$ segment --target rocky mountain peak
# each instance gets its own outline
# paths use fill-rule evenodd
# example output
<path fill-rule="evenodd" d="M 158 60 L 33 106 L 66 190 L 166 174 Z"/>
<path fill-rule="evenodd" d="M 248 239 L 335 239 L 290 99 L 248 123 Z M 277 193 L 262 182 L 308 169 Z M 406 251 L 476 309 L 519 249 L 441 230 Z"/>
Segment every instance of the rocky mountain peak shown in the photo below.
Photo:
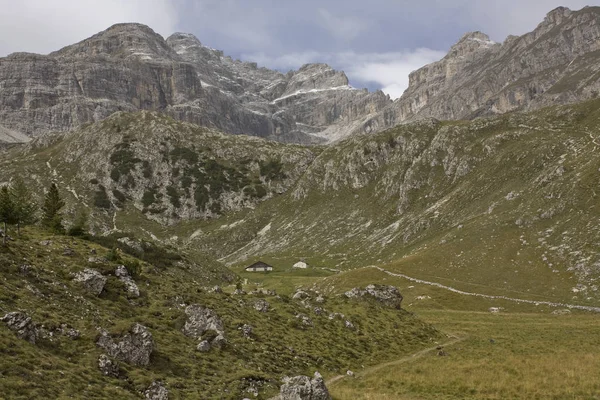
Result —
<path fill-rule="evenodd" d="M 163 37 L 155 32 L 149 27 L 145 25 L 137 23 L 122 23 L 116 24 L 97 34 L 76 44 L 64 48 L 49 55 L 59 57 L 71 57 L 84 58 L 96 56 L 105 56 L 126 59 L 132 57 L 147 61 L 165 59 L 170 59 L 177 56 L 175 52 L 169 47 Z"/>
<path fill-rule="evenodd" d="M 326 64 L 318 63 L 312 64 L 305 64 L 297 71 L 293 73 L 289 82 L 286 93 L 287 95 L 296 91 L 317 90 L 345 88 L 343 89 L 349 88 L 349 80 L 344 72 L 334 70 L 332 67 Z"/>
<path fill-rule="evenodd" d="M 452 46 L 446 58 L 460 58 L 483 49 L 488 49 L 496 44 L 496 42 L 492 41 L 488 35 L 478 31 L 466 33 L 456 44 Z"/>
<path fill-rule="evenodd" d="M 565 19 L 571 16 L 573 12 L 569 8 L 560 6 L 556 8 L 548 13 L 545 18 L 542 24 L 549 25 L 558 25 L 562 23 Z"/>

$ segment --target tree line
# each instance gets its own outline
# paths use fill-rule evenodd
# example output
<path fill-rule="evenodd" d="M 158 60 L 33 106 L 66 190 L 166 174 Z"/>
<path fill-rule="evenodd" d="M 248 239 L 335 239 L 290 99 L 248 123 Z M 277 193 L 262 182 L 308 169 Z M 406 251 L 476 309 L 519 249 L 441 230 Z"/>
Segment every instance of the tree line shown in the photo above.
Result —
<path fill-rule="evenodd" d="M 14 177 L 10 184 L 0 187 L 0 223 L 3 227 L 3 245 L 6 246 L 9 226 L 16 226 L 17 235 L 20 235 L 20 227 L 33 224 L 39 221 L 43 227 L 55 233 L 61 234 L 65 233 L 61 212 L 65 204 L 60 195 L 56 184 L 52 183 L 46 192 L 41 207 L 36 201 L 31 191 L 25 182 L 19 177 Z"/>

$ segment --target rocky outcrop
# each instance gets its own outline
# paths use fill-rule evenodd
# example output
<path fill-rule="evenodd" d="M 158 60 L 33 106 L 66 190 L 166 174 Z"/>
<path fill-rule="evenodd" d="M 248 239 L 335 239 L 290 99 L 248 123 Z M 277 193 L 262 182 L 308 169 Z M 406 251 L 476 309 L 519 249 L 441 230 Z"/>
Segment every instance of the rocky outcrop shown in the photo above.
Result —
<path fill-rule="evenodd" d="M 102 275 L 99 271 L 89 268 L 76 274 L 73 280 L 82 284 L 83 287 L 89 292 L 97 296 L 102 292 L 107 281 L 107 278 Z"/>
<path fill-rule="evenodd" d="M 550 105 L 572 103 L 596 97 L 600 91 L 600 68 L 598 51 L 600 47 L 600 7 L 587 7 L 579 11 L 572 11 L 564 7 L 559 7 L 548 14 L 535 30 L 520 37 L 510 36 L 502 43 L 495 43 L 486 35 L 480 32 L 467 33 L 454 45 L 443 59 L 425 66 L 410 74 L 408 88 L 400 98 L 363 126 L 364 132 L 371 132 L 403 122 L 431 116 L 441 120 L 467 119 L 517 110 L 531 110 Z"/>
<path fill-rule="evenodd" d="M 200 340 L 197 346 L 197 350 L 204 352 L 210 351 L 211 348 L 222 348 L 227 342 L 222 321 L 214 311 L 196 304 L 186 307 L 185 312 L 188 317 L 182 330 L 185 335 Z M 211 341 L 203 340 L 202 336 L 208 331 L 212 331 L 216 334 Z"/>
<path fill-rule="evenodd" d="M 262 313 L 266 313 L 268 312 L 270 308 L 270 304 L 265 300 L 264 299 L 260 299 L 255 302 L 254 307 L 255 310 L 260 312 Z"/>
<path fill-rule="evenodd" d="M 144 393 L 145 399 L 150 400 L 168 400 L 169 397 L 167 388 L 163 384 L 162 382 L 158 381 L 154 381 L 146 390 Z"/>
<path fill-rule="evenodd" d="M 14 331 L 19 338 L 26 340 L 31 343 L 35 344 L 38 337 L 38 330 L 36 325 L 33 321 L 31 317 L 26 314 L 22 312 L 12 312 L 5 315 L 1 320 L 1 321 L 5 323 L 10 330 Z"/>
<path fill-rule="evenodd" d="M 207 331 L 213 331 L 219 334 L 224 333 L 223 323 L 216 313 L 212 310 L 195 304 L 187 307 L 186 306 L 185 313 L 188 317 L 183 328 L 183 333 L 187 336 L 195 338 L 199 338 Z"/>
<path fill-rule="evenodd" d="M 66 131 L 85 123 L 99 121 L 117 111 L 157 110 L 184 121 L 216 128 L 231 134 L 248 134 L 288 142 L 323 142 L 344 136 L 349 127 L 358 125 L 368 116 L 388 105 L 391 100 L 381 92 L 372 93 L 351 88 L 345 75 L 324 64 L 306 65 L 298 71 L 284 74 L 224 56 L 223 52 L 206 47 L 192 35 L 177 32 L 166 40 L 146 26 L 138 24 L 118 24 L 83 41 L 47 55 L 16 53 L 0 59 L 0 81 L 5 83 L 0 89 L 0 138 L 9 141 L 24 141 L 27 137 L 53 131 Z"/>
<path fill-rule="evenodd" d="M 364 288 L 354 288 L 344 294 L 347 298 L 355 299 L 359 299 L 367 297 L 373 298 L 384 305 L 400 309 L 403 298 L 397 287 L 393 286 L 379 285 L 369 285 Z"/>
<path fill-rule="evenodd" d="M 298 376 L 290 378 L 284 378 L 284 383 L 280 389 L 280 400 L 331 400 L 331 397 L 325 385 L 323 377 L 316 371 L 312 379 L 307 376 Z"/>
<path fill-rule="evenodd" d="M 153 337 L 148 328 L 140 324 L 134 324 L 126 334 L 116 340 L 111 337 L 106 331 L 102 330 L 96 344 L 105 351 L 109 356 L 125 362 L 132 365 L 141 366 L 147 366 L 150 362 L 150 356 L 154 347 Z"/>
<path fill-rule="evenodd" d="M 126 288 L 128 296 L 131 297 L 136 298 L 140 296 L 139 288 L 135 282 L 131 277 L 125 266 L 121 265 L 115 269 L 115 274 L 124 284 Z"/>

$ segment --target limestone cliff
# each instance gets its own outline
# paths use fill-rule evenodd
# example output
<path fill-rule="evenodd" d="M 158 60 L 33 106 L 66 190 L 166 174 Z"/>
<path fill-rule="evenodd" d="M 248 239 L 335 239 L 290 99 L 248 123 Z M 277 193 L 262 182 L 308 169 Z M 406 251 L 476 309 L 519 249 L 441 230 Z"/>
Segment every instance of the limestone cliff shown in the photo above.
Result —
<path fill-rule="evenodd" d="M 206 47 L 193 35 L 176 33 L 166 40 L 146 26 L 138 24 L 117 24 L 97 35 L 48 55 L 16 53 L 0 59 L 0 123 L 7 129 L 31 136 L 54 131 L 67 131 L 85 123 L 99 121 L 118 111 L 154 110 L 166 113 L 180 120 L 214 128 L 233 134 L 247 134 L 287 142 L 315 143 L 329 141 L 340 137 L 391 102 L 382 92 L 371 93 L 350 87 L 346 76 L 326 65 L 306 65 L 298 71 L 283 74 L 223 56 L 223 52 Z"/>
<path fill-rule="evenodd" d="M 535 30 L 520 37 L 510 36 L 501 44 L 491 41 L 488 36 L 480 32 L 475 32 L 464 35 L 442 60 L 428 65 L 410 74 L 409 86 L 403 96 L 362 127 L 365 133 L 424 117 L 432 117 L 443 120 L 470 119 L 481 116 L 500 114 L 517 110 L 531 110 L 550 105 L 572 103 L 597 97 L 600 87 L 600 7 L 587 7 L 579 11 L 573 11 L 560 6 L 548 14 Z"/>

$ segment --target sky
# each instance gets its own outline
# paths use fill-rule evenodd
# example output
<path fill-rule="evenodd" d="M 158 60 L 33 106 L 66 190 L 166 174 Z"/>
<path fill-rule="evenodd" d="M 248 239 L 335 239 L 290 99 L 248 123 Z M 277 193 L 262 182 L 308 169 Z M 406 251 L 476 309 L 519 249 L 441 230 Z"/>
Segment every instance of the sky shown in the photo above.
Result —
<path fill-rule="evenodd" d="M 352 85 L 359 88 L 381 89 L 393 98 L 399 97 L 407 86 L 409 72 L 443 57 L 451 46 L 466 32 L 481 31 L 500 43 L 510 34 L 520 35 L 533 30 L 549 11 L 559 6 L 565 6 L 577 11 L 587 5 L 600 5 L 600 0 L 502 0 L 202 0 L 0 0 L 0 58 L 18 50 L 45 54 L 84 39 L 118 22 L 137 22 L 146 24 L 166 38 L 174 32 L 192 33 L 204 44 L 224 51 L 226 55 L 285 72 L 311 62 L 325 62 L 346 73 Z"/>

